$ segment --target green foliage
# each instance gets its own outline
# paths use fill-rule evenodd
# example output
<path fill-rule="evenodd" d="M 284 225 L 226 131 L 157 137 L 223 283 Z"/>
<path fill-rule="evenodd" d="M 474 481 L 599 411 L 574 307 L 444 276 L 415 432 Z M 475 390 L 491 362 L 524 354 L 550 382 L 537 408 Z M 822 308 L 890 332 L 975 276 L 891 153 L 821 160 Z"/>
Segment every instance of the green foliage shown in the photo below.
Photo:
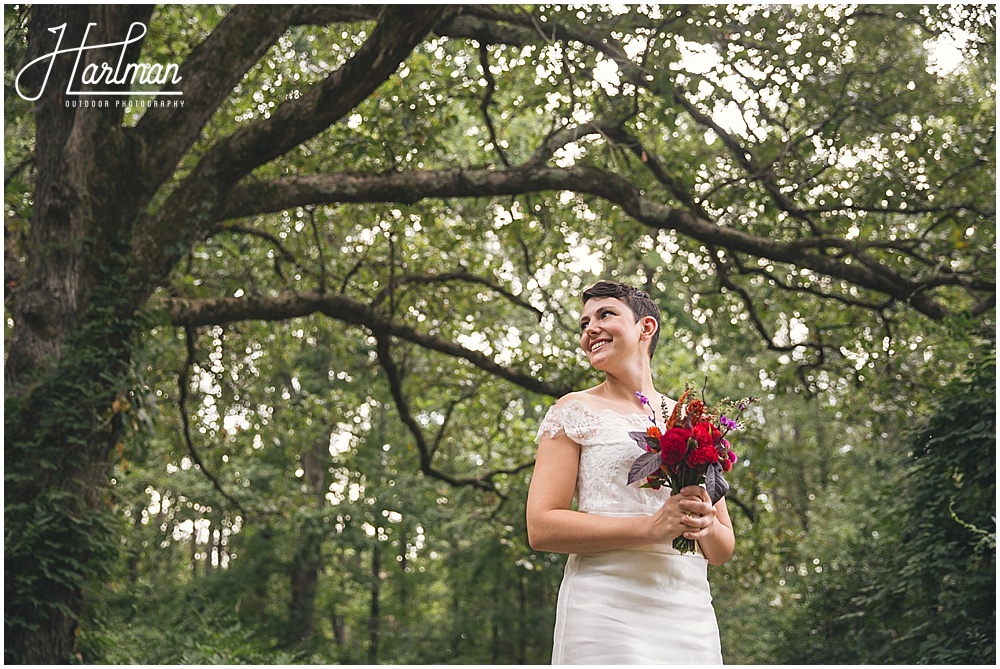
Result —
<path fill-rule="evenodd" d="M 842 543 L 831 566 L 819 575 L 802 573 L 792 588 L 798 598 L 783 616 L 777 662 L 801 664 L 820 663 L 988 664 L 995 659 L 996 515 L 996 361 L 992 351 L 977 358 L 963 377 L 955 379 L 936 394 L 928 410 L 903 439 L 910 452 L 897 449 L 871 508 L 879 511 L 859 516 L 865 532 Z M 844 645 L 845 638 L 858 640 Z"/>
<path fill-rule="evenodd" d="M 121 418 L 119 396 L 124 393 L 124 366 L 138 322 L 120 317 L 119 284 L 125 274 L 113 261 L 121 259 L 111 254 L 104 270 L 113 276 L 104 289 L 94 291 L 81 325 L 66 342 L 62 357 L 48 369 L 36 370 L 28 393 L 8 399 L 5 409 L 5 520 L 4 527 L 6 584 L 5 634 L 15 636 L 50 625 L 69 632 L 79 616 L 72 603 L 79 601 L 81 592 L 99 580 L 117 557 L 120 522 L 111 509 L 103 505 L 95 510 L 93 500 L 105 497 L 105 462 Z M 17 643 L 5 646 L 5 659 L 18 663 L 32 660 L 17 655 Z"/>
<path fill-rule="evenodd" d="M 996 363 L 995 352 L 977 358 L 965 377 L 952 382 L 942 391 L 930 414 L 922 418 L 908 441 L 913 451 L 913 470 L 901 495 L 902 534 L 895 594 L 902 599 L 904 633 L 899 640 L 904 660 L 938 664 L 987 663 L 995 659 L 996 592 Z M 917 610 L 933 612 L 929 617 L 912 615 Z"/>
<path fill-rule="evenodd" d="M 552 398 L 529 392 L 463 360 L 388 334 L 381 326 L 397 326 L 481 353 L 498 364 L 569 391 L 597 381 L 577 351 L 579 291 L 598 277 L 641 284 L 659 300 L 664 317 L 654 373 L 659 388 L 674 396 L 708 376 L 708 398 L 760 396 L 729 481 L 738 552 L 710 575 L 728 663 L 978 662 L 989 659 L 995 568 L 995 426 L 986 361 L 966 384 L 949 384 L 995 322 L 994 311 L 976 302 L 995 284 L 995 120 L 992 11 L 908 6 L 590 6 L 494 7 L 512 17 L 496 27 L 534 26 L 504 45 L 430 34 L 381 88 L 325 130 L 255 170 L 244 183 L 327 175 L 384 179 L 522 165 L 558 132 L 592 119 L 617 124 L 626 139 L 594 134 L 561 147 L 547 165 L 599 169 L 632 185 L 646 208 L 664 208 L 745 240 L 815 246 L 821 259 L 916 282 L 955 311 L 938 323 L 878 290 L 779 258 L 706 241 L 629 217 L 620 206 L 572 189 L 478 197 L 428 197 L 418 188 L 365 202 L 318 202 L 216 223 L 209 234 L 180 244 L 185 254 L 150 302 L 157 320 L 136 324 L 125 296 L 147 279 L 128 246 L 88 281 L 98 287 L 82 325 L 32 391 L 5 404 L 7 628 L 45 625 L 47 610 L 79 622 L 78 660 L 89 663 L 335 663 L 487 664 L 547 662 L 563 556 L 532 552 L 525 539 L 524 505 L 537 426 Z M 230 93 L 141 217 L 138 232 L 221 138 L 274 115 L 357 53 L 373 22 L 291 25 Z M 26 47 L 21 10 L 5 7 L 5 230 L 11 266 L 27 261 L 35 201 L 34 112 L 9 86 Z M 176 328 L 156 302 L 173 298 L 270 298 L 286 302 L 317 294 L 349 297 L 371 311 L 365 327 L 332 310 L 303 317 Z M 228 8 L 200 5 L 157 7 L 143 48 L 154 59 L 179 63 L 218 25 Z M 961 67 L 945 72 L 930 67 L 928 44 L 958 25 L 973 29 Z M 643 75 L 641 86 L 599 49 L 607 36 L 624 44 Z M 25 315 L 9 300 L 7 334 Z M 122 123 L 133 128 L 144 112 L 130 109 Z M 397 388 L 381 355 L 388 355 L 399 374 Z"/>
<path fill-rule="evenodd" d="M 200 582 L 175 583 L 172 588 L 154 587 L 147 582 L 126 587 L 112 587 L 103 600 L 106 604 L 81 636 L 78 647 L 78 659 L 81 663 L 166 665 L 215 664 L 283 664 L 310 663 L 313 659 L 306 655 L 276 649 L 252 627 L 246 627 L 240 620 L 239 608 L 217 588 L 221 584 L 204 584 Z"/>

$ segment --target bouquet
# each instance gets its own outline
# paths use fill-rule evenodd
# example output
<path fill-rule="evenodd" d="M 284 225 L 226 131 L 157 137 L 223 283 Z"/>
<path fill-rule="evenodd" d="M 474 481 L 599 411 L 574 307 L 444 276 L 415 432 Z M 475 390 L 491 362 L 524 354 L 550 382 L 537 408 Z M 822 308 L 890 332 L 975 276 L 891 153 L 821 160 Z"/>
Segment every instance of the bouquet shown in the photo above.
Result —
<path fill-rule="evenodd" d="M 667 484 L 675 495 L 686 486 L 704 484 L 713 505 L 723 498 L 730 488 L 722 473 L 730 471 L 737 458 L 726 438 L 730 431 L 743 428 L 738 421 L 744 412 L 757 398 L 748 397 L 735 403 L 726 401 L 713 411 L 707 408 L 704 400 L 696 398 L 688 385 L 668 418 L 664 408 L 664 426 L 662 430 L 655 423 L 644 432 L 628 432 L 630 436 L 645 452 L 634 461 L 628 476 L 628 485 L 645 480 L 641 487 L 658 489 Z M 682 536 L 674 540 L 673 547 L 682 553 L 694 552 L 694 540 Z M 636 395 L 645 406 L 649 402 L 640 392 Z M 722 412 L 727 411 L 732 419 Z"/>

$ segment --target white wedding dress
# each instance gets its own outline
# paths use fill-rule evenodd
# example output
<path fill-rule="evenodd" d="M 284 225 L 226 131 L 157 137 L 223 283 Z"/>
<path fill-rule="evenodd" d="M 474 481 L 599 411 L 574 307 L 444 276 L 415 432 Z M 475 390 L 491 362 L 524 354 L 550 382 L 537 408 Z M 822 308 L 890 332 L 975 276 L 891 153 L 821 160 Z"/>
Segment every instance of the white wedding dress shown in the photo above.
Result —
<path fill-rule="evenodd" d="M 719 632 L 707 578 L 707 560 L 699 555 L 681 555 L 668 543 L 589 554 L 569 554 L 558 598 L 552 658 L 552 664 L 722 664 Z M 628 468 L 643 451 L 628 435 L 628 431 L 644 431 L 651 424 L 648 415 L 638 413 L 625 415 L 609 410 L 594 411 L 576 399 L 550 409 L 538 430 L 538 439 L 564 432 L 581 447 L 576 496 L 578 511 L 606 516 L 629 517 L 653 514 L 671 494 L 667 487 L 658 491 L 627 484 Z"/>

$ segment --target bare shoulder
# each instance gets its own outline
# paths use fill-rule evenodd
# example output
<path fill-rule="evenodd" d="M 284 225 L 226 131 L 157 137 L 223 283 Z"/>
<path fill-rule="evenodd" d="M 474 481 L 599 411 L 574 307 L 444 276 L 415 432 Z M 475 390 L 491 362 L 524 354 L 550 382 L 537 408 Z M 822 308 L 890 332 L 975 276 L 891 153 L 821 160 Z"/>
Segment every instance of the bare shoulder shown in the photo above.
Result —
<path fill-rule="evenodd" d="M 600 408 L 600 403 L 599 399 L 594 392 L 595 388 L 591 388 L 580 391 L 574 391 L 560 397 L 557 401 L 554 406 L 559 407 L 564 407 L 569 404 L 580 403 L 592 410 L 596 410 Z"/>

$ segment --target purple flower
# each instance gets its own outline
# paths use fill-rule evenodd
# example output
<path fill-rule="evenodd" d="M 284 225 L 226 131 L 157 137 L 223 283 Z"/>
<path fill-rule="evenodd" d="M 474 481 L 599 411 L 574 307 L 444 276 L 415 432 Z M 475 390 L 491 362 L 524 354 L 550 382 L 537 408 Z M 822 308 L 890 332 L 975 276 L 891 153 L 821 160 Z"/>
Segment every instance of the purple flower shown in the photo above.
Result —
<path fill-rule="evenodd" d="M 730 419 L 722 414 L 719 419 L 720 425 L 730 430 L 738 428 L 738 423 L 735 421 Z"/>
<path fill-rule="evenodd" d="M 641 404 L 645 406 L 649 404 L 649 399 L 640 391 L 635 391 L 635 395 L 639 400 Z"/>

